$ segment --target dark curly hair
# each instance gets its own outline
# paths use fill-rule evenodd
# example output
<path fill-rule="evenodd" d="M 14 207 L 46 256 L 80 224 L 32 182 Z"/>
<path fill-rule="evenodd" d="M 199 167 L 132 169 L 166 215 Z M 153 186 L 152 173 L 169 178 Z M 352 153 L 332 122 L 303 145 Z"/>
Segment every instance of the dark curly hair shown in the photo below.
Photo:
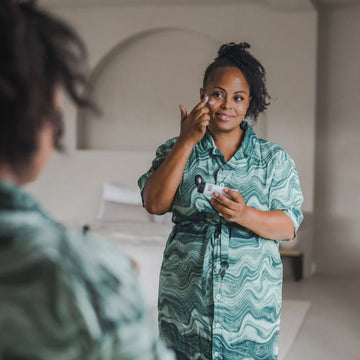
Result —
<path fill-rule="evenodd" d="M 87 83 L 86 49 L 83 42 L 74 30 L 61 20 L 43 10 L 39 9 L 35 1 L 0 0 L 0 162 L 5 162 L 16 170 L 28 164 L 37 148 L 39 130 L 47 123 L 52 124 L 54 131 L 54 144 L 57 149 L 62 149 L 61 140 L 63 132 L 63 123 L 59 110 L 55 109 L 54 103 L 54 94 L 57 87 L 61 85 L 76 105 L 97 109 L 94 104 L 81 95 Z"/>
<path fill-rule="evenodd" d="M 245 117 L 251 117 L 255 122 L 257 120 L 258 114 L 264 111 L 270 103 L 268 101 L 270 97 L 266 89 L 266 73 L 264 68 L 257 59 L 254 58 L 248 51 L 250 45 L 245 42 L 237 44 L 233 42 L 222 45 L 218 51 L 218 55 L 212 63 L 207 68 L 204 75 L 203 84 L 203 88 L 205 88 L 214 70 L 223 67 L 236 67 L 244 74 L 250 89 L 251 101 Z"/>

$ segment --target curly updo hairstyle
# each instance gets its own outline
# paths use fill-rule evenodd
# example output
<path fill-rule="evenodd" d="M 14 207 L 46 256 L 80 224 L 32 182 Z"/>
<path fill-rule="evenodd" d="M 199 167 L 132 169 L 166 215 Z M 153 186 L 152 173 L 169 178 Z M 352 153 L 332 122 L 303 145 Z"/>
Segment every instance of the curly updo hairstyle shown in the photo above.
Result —
<path fill-rule="evenodd" d="M 7 163 L 15 170 L 27 165 L 37 149 L 39 131 L 47 123 L 52 124 L 54 131 L 54 144 L 56 148 L 61 149 L 61 140 L 63 132 L 63 123 L 59 112 L 54 106 L 54 94 L 57 86 L 61 85 L 76 105 L 96 109 L 95 105 L 82 96 L 83 90 L 87 83 L 86 49 L 82 41 L 75 31 L 61 20 L 38 8 L 35 1 L 27 0 L 0 0 L 0 162 Z"/>
<path fill-rule="evenodd" d="M 204 75 L 203 84 L 204 90 L 215 69 L 226 67 L 236 67 L 242 72 L 246 79 L 250 90 L 251 101 L 245 117 L 250 117 L 253 121 L 257 121 L 258 114 L 264 111 L 270 103 L 268 101 L 270 98 L 266 88 L 266 73 L 264 68 L 257 59 L 254 58 L 249 52 L 250 45 L 248 43 L 244 42 L 237 44 L 233 42 L 222 45 L 218 51 L 218 55 L 212 63 L 207 68 Z"/>

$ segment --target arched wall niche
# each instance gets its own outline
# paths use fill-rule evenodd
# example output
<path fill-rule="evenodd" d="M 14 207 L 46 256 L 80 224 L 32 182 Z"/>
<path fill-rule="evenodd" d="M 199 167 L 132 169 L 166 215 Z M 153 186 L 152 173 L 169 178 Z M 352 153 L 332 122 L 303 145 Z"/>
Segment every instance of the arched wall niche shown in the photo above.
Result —
<path fill-rule="evenodd" d="M 221 43 L 205 34 L 183 28 L 157 28 L 136 34 L 119 43 L 105 55 L 95 68 L 92 74 L 87 94 L 100 105 L 103 111 L 103 116 L 99 118 L 87 111 L 79 110 L 77 128 L 77 148 L 83 150 L 152 151 L 159 145 L 167 139 L 178 135 L 180 119 L 179 104 L 185 105 L 189 112 L 199 100 L 199 93 L 205 68 L 215 56 Z"/>
<path fill-rule="evenodd" d="M 115 46 L 97 65 L 91 77 L 88 93 L 101 107 L 103 111 L 103 117 L 99 118 L 87 111 L 80 110 L 78 116 L 78 126 L 77 131 L 78 149 L 109 150 L 138 150 L 143 151 L 152 150 L 166 139 L 178 135 L 180 118 L 178 106 L 181 103 L 190 108 L 198 102 L 203 70 L 216 53 L 219 43 L 206 35 L 186 29 L 174 28 L 159 28 L 136 34 Z"/>

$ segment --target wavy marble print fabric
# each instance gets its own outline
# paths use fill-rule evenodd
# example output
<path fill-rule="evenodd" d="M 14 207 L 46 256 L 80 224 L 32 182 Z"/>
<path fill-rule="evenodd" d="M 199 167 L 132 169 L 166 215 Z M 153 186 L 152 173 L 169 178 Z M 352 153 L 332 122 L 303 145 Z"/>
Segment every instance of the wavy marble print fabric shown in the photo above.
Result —
<path fill-rule="evenodd" d="M 108 242 L 61 226 L 48 217 L 32 199 L 21 189 L 9 183 L 0 182 L 0 360 L 28 359 L 39 360 L 174 360 L 174 356 L 156 336 L 156 328 L 149 310 L 145 307 L 142 293 L 130 261 Z"/>
<path fill-rule="evenodd" d="M 262 210 L 282 210 L 292 219 L 296 232 L 302 220 L 301 206 L 303 199 L 294 162 L 280 146 L 258 138 L 252 128 L 248 126 L 242 146 L 228 162 L 216 147 L 210 132 L 195 146 L 190 156 L 172 206 L 174 226 L 166 244 L 160 276 L 159 297 L 159 325 L 167 345 L 186 355 L 191 360 L 225 359 L 230 360 L 277 360 L 282 290 L 282 265 L 278 249 L 278 242 L 264 239 L 241 226 L 227 221 L 218 214 L 204 195 L 198 193 L 194 179 L 196 175 L 201 175 L 204 182 L 220 184 L 238 190 L 244 198 L 247 205 Z M 176 141 L 175 137 L 159 147 L 151 169 L 139 179 L 139 188 L 143 189 L 149 177 L 161 164 Z"/>

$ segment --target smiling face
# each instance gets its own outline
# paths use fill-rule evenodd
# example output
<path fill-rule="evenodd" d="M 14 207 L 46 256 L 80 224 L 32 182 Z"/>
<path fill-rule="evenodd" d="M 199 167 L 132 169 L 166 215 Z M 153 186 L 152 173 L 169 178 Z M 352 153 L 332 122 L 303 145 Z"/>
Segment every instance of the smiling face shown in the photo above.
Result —
<path fill-rule="evenodd" d="M 210 118 L 209 129 L 212 134 L 227 133 L 237 133 L 241 131 L 239 125 L 245 116 L 251 100 L 249 86 L 246 79 L 241 71 L 235 67 L 220 67 L 213 71 L 206 85 L 206 89 L 200 89 L 201 97 L 208 95 L 209 99 L 208 104 Z"/>

